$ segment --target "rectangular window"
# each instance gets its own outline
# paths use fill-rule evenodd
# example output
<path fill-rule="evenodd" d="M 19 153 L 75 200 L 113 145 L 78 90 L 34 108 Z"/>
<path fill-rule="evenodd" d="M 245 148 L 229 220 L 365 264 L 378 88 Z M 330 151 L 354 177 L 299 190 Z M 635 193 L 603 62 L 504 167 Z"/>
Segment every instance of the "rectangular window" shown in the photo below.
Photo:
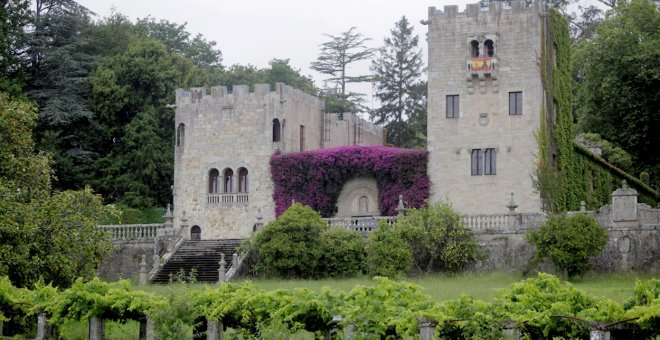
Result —
<path fill-rule="evenodd" d="M 446 117 L 449 118 L 458 118 L 459 116 L 459 95 L 447 95 L 446 98 Z"/>
<path fill-rule="evenodd" d="M 484 152 L 484 174 L 487 175 L 495 175 L 496 173 L 496 153 L 494 148 L 487 148 Z"/>
<path fill-rule="evenodd" d="M 305 137 L 304 130 L 305 132 L 305 127 L 304 125 L 300 125 L 300 151 L 304 151 L 305 149 Z"/>
<path fill-rule="evenodd" d="M 331 129 L 330 131 L 331 126 L 331 122 L 329 114 L 324 114 L 323 129 L 323 140 L 326 141 L 330 141 L 330 135 Z"/>
<path fill-rule="evenodd" d="M 471 175 L 474 176 L 481 175 L 482 173 L 482 165 L 481 165 L 483 161 L 482 150 L 480 149 L 472 149 L 471 152 Z"/>
<path fill-rule="evenodd" d="M 522 92 L 509 92 L 509 114 L 512 115 L 522 115 Z"/>

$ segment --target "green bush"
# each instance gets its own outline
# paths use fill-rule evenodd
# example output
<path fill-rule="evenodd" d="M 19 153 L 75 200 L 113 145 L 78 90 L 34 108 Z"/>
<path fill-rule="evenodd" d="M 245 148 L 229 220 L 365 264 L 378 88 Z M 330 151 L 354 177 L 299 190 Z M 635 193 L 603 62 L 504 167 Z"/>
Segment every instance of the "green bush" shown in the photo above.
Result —
<path fill-rule="evenodd" d="M 321 237 L 322 233 L 328 228 L 326 224 L 318 213 L 309 207 L 296 203 L 277 219 L 271 222 L 261 231 L 255 235 L 255 244 L 259 250 L 260 261 L 257 266 L 257 271 L 268 276 L 310 278 L 317 276 L 317 270 L 324 248 Z"/>
<path fill-rule="evenodd" d="M 398 217 L 395 224 L 395 231 L 407 244 L 412 253 L 412 260 L 415 270 L 427 274 L 435 271 L 458 272 L 479 258 L 477 245 L 470 230 L 463 225 L 460 215 L 454 210 L 448 202 L 438 202 L 427 207 L 416 209 L 410 209 L 405 216 Z"/>
<path fill-rule="evenodd" d="M 339 228 L 327 228 L 321 235 L 321 241 L 323 245 L 323 251 L 319 262 L 318 273 L 320 277 L 353 277 L 358 275 L 363 271 L 365 263 L 365 239 L 358 233 Z"/>
<path fill-rule="evenodd" d="M 558 270 L 565 271 L 569 278 L 579 276 L 585 273 L 589 268 L 588 262 L 591 257 L 601 252 L 608 240 L 608 233 L 596 223 L 594 219 L 584 214 L 576 214 L 572 216 L 560 215 L 553 215 L 537 229 L 528 232 L 524 235 L 528 241 L 536 246 L 536 253 L 532 262 L 538 263 L 545 259 L 549 259 Z"/>
<path fill-rule="evenodd" d="M 386 221 L 381 221 L 380 226 L 378 230 L 370 233 L 367 244 L 367 266 L 370 275 L 396 277 L 407 273 L 412 263 L 412 255 L 410 249 L 406 243 L 395 231 L 393 226 L 388 225 Z"/>

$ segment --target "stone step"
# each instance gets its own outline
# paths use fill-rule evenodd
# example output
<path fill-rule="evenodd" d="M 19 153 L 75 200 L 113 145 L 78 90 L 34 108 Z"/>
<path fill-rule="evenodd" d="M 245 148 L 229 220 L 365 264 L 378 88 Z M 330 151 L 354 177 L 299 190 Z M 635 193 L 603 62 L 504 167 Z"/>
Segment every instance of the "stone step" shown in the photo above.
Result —
<path fill-rule="evenodd" d="M 169 283 L 170 274 L 175 278 L 182 268 L 187 276 L 194 267 L 197 272 L 196 276 L 197 282 L 217 282 L 218 278 L 218 271 L 221 254 L 225 254 L 226 270 L 231 266 L 232 255 L 235 253 L 242 240 L 238 239 L 230 239 L 226 240 L 214 240 L 184 241 L 170 259 L 159 271 L 152 279 L 152 283 Z"/>

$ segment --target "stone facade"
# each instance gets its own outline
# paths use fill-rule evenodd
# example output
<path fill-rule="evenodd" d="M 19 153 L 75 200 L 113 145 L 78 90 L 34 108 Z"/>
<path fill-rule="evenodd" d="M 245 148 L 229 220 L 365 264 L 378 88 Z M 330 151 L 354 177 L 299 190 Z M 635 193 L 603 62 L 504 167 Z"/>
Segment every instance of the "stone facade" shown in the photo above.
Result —
<path fill-rule="evenodd" d="M 177 90 L 175 124 L 177 128 L 173 193 L 174 201 L 174 226 L 184 237 L 189 238 L 192 230 L 201 231 L 201 239 L 247 238 L 253 230 L 256 216 L 263 216 L 262 224 L 274 219 L 273 187 L 269 166 L 270 156 L 276 152 L 295 152 L 321 149 L 326 147 L 352 145 L 383 145 L 383 133 L 381 128 L 373 125 L 354 115 L 325 113 L 323 101 L 279 82 L 273 92 L 267 84 L 256 84 L 252 93 L 247 85 L 234 85 L 229 93 L 226 87 L 213 87 L 209 96 L 205 88 L 194 88 L 189 91 Z"/>
<path fill-rule="evenodd" d="M 490 2 L 487 8 L 477 4 L 468 4 L 465 12 L 459 13 L 457 6 L 444 6 L 444 12 L 433 7 L 429 8 L 427 24 L 429 53 L 428 70 L 428 142 L 429 160 L 428 171 L 431 182 L 430 202 L 449 199 L 458 211 L 471 214 L 498 213 L 506 203 L 511 192 L 515 193 L 521 212 L 541 212 L 541 199 L 534 190 L 532 180 L 538 148 L 535 136 L 540 124 L 543 101 L 543 88 L 537 60 L 541 53 L 542 27 L 543 14 L 539 2 L 526 7 L 523 1 L 513 0 L 508 8 L 504 2 Z"/>

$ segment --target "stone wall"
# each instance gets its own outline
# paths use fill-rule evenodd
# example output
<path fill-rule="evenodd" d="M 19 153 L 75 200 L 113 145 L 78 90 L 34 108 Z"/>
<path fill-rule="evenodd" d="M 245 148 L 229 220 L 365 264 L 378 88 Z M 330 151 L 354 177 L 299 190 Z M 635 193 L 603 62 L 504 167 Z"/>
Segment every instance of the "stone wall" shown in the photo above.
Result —
<path fill-rule="evenodd" d="M 113 248 L 111 252 L 104 260 L 98 268 L 99 275 L 102 279 L 112 281 L 120 279 L 125 279 L 138 278 L 139 268 L 142 255 L 146 255 L 147 268 L 151 268 L 153 265 L 155 239 L 113 239 Z"/>
<path fill-rule="evenodd" d="M 262 224 L 275 219 L 272 184 L 269 162 L 271 155 L 276 152 L 298 152 L 345 145 L 382 145 L 382 129 L 351 114 L 344 114 L 340 120 L 337 114 L 325 114 L 323 100 L 278 82 L 273 92 L 268 84 L 256 84 L 252 93 L 248 85 L 234 85 L 231 92 L 224 86 L 212 87 L 209 95 L 205 88 L 193 88 L 188 91 L 177 89 L 175 124 L 177 128 L 173 190 L 174 204 L 174 227 L 183 237 L 190 238 L 190 230 L 194 227 L 200 227 L 202 239 L 247 238 L 253 230 L 256 216 L 262 216 Z M 248 174 L 242 177 L 241 172 Z"/>
<path fill-rule="evenodd" d="M 543 88 L 538 66 L 538 58 L 541 54 L 541 41 L 542 15 L 539 2 L 527 6 L 523 1 L 513 0 L 508 8 L 505 2 L 490 2 L 486 8 L 478 4 L 468 4 L 465 11 L 459 14 L 457 6 L 445 6 L 443 10 L 429 8 L 427 24 L 429 53 L 428 68 L 428 137 L 430 192 L 430 202 L 448 199 L 459 212 L 474 214 L 500 212 L 502 200 L 507 199 L 510 192 L 514 192 L 523 212 L 541 212 L 541 202 L 531 183 L 538 148 L 534 133 L 539 129 L 543 99 Z M 472 175 L 471 168 L 472 150 L 492 149 L 496 159 L 495 174 L 485 174 L 483 154 L 481 154 L 481 175 Z M 509 109 L 509 95 L 518 91 L 522 97 L 522 112 L 511 116 Z M 447 96 L 458 96 L 458 110 L 453 117 L 447 117 Z M 486 60 L 489 66 L 473 65 L 473 60 Z M 478 55 L 472 56 L 471 42 L 478 45 Z M 492 56 L 487 53 L 489 41 L 493 48 Z"/>

